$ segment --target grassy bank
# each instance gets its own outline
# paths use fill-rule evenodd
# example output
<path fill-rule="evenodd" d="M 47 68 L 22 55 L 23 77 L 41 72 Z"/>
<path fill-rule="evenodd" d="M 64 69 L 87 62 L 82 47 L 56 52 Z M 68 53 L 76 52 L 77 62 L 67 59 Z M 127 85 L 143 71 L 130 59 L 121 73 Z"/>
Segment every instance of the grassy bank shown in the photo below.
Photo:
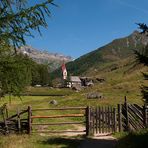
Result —
<path fill-rule="evenodd" d="M 118 139 L 118 144 L 117 142 L 116 148 L 146 148 L 148 145 L 148 129 L 143 129 L 143 130 L 135 132 L 129 133 L 124 132 L 122 133 L 117 133 L 113 135 Z"/>
<path fill-rule="evenodd" d="M 63 137 L 57 136 L 49 136 L 31 135 L 32 136 L 24 135 L 12 135 L 8 136 L 0 136 L 0 148 L 75 148 L 80 144 L 83 139 L 84 138 L 78 137 L 67 137 L 61 136 Z"/>

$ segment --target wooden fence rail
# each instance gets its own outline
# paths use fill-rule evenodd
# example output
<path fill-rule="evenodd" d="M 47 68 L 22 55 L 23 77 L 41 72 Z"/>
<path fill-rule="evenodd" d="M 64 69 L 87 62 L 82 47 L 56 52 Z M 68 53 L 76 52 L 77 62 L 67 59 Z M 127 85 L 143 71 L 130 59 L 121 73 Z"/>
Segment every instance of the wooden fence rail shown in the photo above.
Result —
<path fill-rule="evenodd" d="M 57 118 L 55 119 L 66 118 L 73 118 L 71 117 L 78 118 L 84 117 L 86 116 L 85 112 L 86 114 L 86 107 L 70 107 L 58 108 L 54 108 L 32 109 L 29 105 L 28 110 L 28 133 L 30 134 L 36 132 L 43 132 L 56 133 L 67 132 L 65 131 L 70 132 L 86 132 L 86 130 L 79 131 L 77 130 L 70 130 L 62 131 L 56 130 L 58 131 L 52 130 L 54 131 L 50 130 L 36 130 L 38 131 L 33 130 L 33 127 L 36 126 L 45 126 L 43 125 L 51 126 L 55 126 L 60 125 L 58 126 L 65 125 L 71 125 L 69 124 L 75 125 L 82 124 L 86 124 L 86 121 L 80 121 L 78 122 L 69 120 L 71 121 L 69 122 L 67 121 L 63 122 L 59 122 L 43 123 L 36 123 L 35 124 L 34 119 L 53 119 Z M 35 111 L 39 112 L 37 113 L 47 111 L 52 111 L 54 110 L 58 110 L 62 113 L 64 111 L 68 111 L 69 109 L 69 111 L 73 110 L 84 111 L 84 114 L 80 113 L 63 114 L 49 115 L 33 115 Z"/>
<path fill-rule="evenodd" d="M 128 104 L 126 99 L 125 97 L 125 101 L 123 104 L 119 104 L 115 107 L 110 106 L 84 107 L 75 107 L 53 108 L 44 108 L 32 109 L 30 105 L 26 110 L 23 110 L 17 109 L 17 113 L 11 116 L 9 115 L 8 110 L 6 104 L 5 104 L 1 107 L 0 108 L 0 133 L 4 133 L 5 134 L 13 132 L 22 133 L 26 133 L 30 134 L 36 131 L 34 129 L 34 127 L 41 126 L 53 126 L 76 125 L 84 125 L 86 129 L 81 131 L 71 130 L 71 132 L 86 132 L 86 136 L 91 135 L 103 133 L 109 133 L 125 131 L 136 131 L 140 129 L 147 128 L 148 128 L 148 106 L 144 105 L 145 106 L 141 106 L 136 104 Z M 60 133 L 63 131 L 56 130 L 58 131 L 44 130 L 39 130 L 35 132 L 40 132 Z M 51 110 L 52 111 L 56 111 L 59 110 L 61 114 L 52 114 Z M 64 111 L 72 111 L 72 113 L 71 113 L 65 114 Z M 80 118 L 80 120 L 71 120 L 71 118 Z M 67 120 L 64 122 L 57 119 L 62 119 L 64 118 Z M 50 122 L 50 119 L 56 119 L 55 122 Z M 42 119 L 42 122 L 36 121 L 38 119 Z M 42 115 L 38 115 L 41 111 Z M 50 114 L 48 116 L 48 110 Z"/>

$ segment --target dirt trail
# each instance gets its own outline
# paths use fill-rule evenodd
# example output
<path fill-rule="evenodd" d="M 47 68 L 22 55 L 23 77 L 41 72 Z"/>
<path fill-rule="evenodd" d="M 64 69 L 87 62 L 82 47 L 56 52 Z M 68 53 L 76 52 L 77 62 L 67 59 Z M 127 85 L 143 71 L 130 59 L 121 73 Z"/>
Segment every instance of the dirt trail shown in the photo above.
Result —
<path fill-rule="evenodd" d="M 109 135 L 96 135 L 95 137 L 86 139 L 80 144 L 81 145 L 77 147 L 79 148 L 114 148 L 117 142 L 117 140 L 113 137 Z"/>
<path fill-rule="evenodd" d="M 117 142 L 117 139 L 116 139 L 110 135 L 108 134 L 109 135 L 105 134 L 96 134 L 98 135 L 93 135 L 95 136 L 91 138 L 87 138 L 82 141 L 78 147 L 79 148 L 114 148 Z M 76 132 L 67 132 L 71 130 L 70 129 L 66 130 L 68 131 L 64 133 L 58 133 L 59 136 L 64 136 L 69 137 L 81 135 L 85 135 L 85 132 L 77 132 L 77 131 L 81 131 L 85 130 L 85 127 L 83 126 L 74 125 L 75 129 L 76 128 Z M 46 136 L 48 135 L 46 134 L 40 133 L 42 134 L 39 135 Z"/>

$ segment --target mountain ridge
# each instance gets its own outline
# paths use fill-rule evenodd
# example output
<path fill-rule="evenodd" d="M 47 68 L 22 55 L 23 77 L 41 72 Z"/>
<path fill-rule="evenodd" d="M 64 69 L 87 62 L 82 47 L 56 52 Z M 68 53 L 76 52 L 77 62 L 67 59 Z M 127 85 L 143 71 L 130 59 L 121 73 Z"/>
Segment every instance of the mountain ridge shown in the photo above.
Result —
<path fill-rule="evenodd" d="M 49 53 L 48 51 L 44 50 L 42 51 L 38 49 L 36 49 L 30 46 L 22 46 L 22 47 L 18 49 L 18 51 L 29 56 L 32 59 L 39 64 L 45 64 L 49 65 L 50 71 L 52 71 L 60 67 L 63 61 L 66 63 L 71 61 L 73 60 L 72 57 L 63 55 L 64 54 L 54 53 Z"/>
<path fill-rule="evenodd" d="M 68 62 L 66 65 L 69 75 L 80 75 L 82 76 L 88 74 L 86 73 L 93 69 L 101 70 L 102 65 L 106 65 L 110 64 L 110 65 L 115 62 L 117 62 L 120 60 L 130 57 L 134 58 L 134 50 L 137 50 L 143 48 L 147 43 L 148 45 L 148 38 L 144 36 L 146 35 L 141 35 L 138 31 L 134 31 L 133 33 L 127 36 L 122 38 L 116 39 L 109 43 L 80 57 L 73 61 Z M 53 77 L 53 79 L 57 77 L 61 77 L 61 73 L 59 68 L 58 70 L 56 70 L 51 74 Z"/>

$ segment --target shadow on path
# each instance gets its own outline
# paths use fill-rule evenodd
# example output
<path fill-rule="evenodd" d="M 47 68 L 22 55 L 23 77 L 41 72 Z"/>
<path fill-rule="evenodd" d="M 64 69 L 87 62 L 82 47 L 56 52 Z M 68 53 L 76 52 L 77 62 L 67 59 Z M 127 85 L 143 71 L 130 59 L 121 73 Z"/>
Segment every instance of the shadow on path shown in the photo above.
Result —
<path fill-rule="evenodd" d="M 77 147 L 80 148 L 114 148 L 117 142 L 117 140 L 113 139 L 108 139 L 110 140 L 106 139 L 86 139 L 80 144 L 81 145 Z"/>
<path fill-rule="evenodd" d="M 80 144 L 82 141 L 83 143 L 83 139 L 79 139 L 67 137 L 63 138 L 65 137 L 61 138 L 57 138 L 59 137 L 55 138 L 49 138 L 45 141 L 42 141 L 41 143 L 47 146 L 49 146 L 47 145 L 57 148 L 55 147 L 62 148 L 77 148 Z"/>
<path fill-rule="evenodd" d="M 51 137 L 47 139 L 46 140 L 41 142 L 43 144 L 47 146 L 48 146 L 48 145 L 52 147 L 67 148 L 114 148 L 117 142 L 117 140 L 115 139 L 111 139 L 107 137 L 105 139 L 101 137 L 101 138 L 96 137 L 91 139 L 92 138 L 88 138 L 80 137 L 82 138 L 70 137 L 62 137 L 64 138 L 57 137 L 51 138 Z"/>

